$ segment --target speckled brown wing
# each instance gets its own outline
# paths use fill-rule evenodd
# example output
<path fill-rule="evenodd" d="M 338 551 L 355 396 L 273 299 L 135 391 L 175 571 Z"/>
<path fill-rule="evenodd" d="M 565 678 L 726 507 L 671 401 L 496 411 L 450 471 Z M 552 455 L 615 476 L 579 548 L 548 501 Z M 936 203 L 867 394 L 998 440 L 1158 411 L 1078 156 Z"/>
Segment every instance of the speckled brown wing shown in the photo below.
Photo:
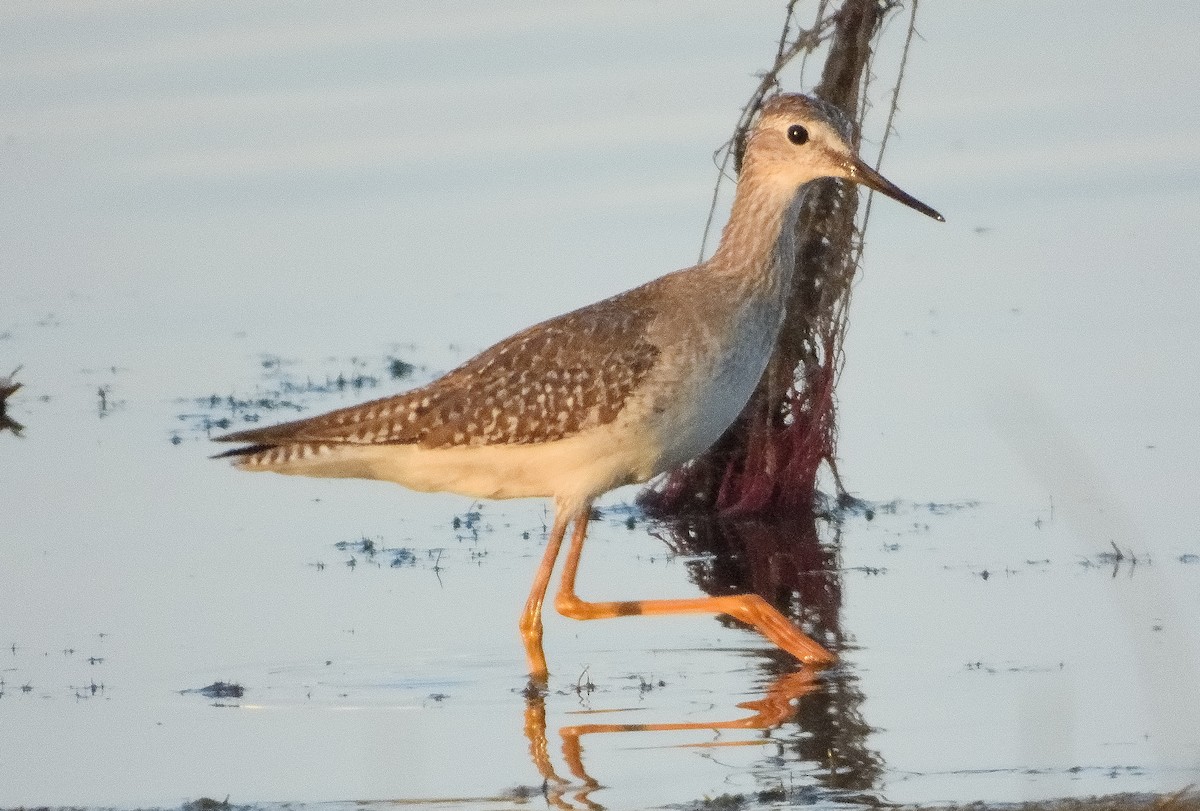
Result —
<path fill-rule="evenodd" d="M 412 391 L 306 419 L 222 436 L 217 440 L 250 443 L 258 448 L 295 443 L 386 444 L 398 443 L 440 448 L 462 445 L 530 444 L 567 438 L 586 429 L 611 422 L 657 359 L 658 349 L 645 340 L 647 326 L 657 313 L 635 290 L 542 323 L 509 337 L 432 383 Z"/>

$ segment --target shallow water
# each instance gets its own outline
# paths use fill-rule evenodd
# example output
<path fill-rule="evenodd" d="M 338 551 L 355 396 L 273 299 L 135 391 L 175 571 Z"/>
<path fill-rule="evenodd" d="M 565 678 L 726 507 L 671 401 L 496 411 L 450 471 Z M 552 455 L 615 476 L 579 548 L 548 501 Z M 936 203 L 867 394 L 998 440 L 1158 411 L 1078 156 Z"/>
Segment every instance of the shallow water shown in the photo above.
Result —
<path fill-rule="evenodd" d="M 23 363 L 7 413 L 25 429 L 0 441 L 0 805 L 166 806 L 204 795 L 250 803 L 460 799 L 461 808 L 552 802 L 640 809 L 741 793 L 752 805 L 1005 800 L 1177 788 L 1200 781 L 1200 709 L 1191 693 L 1200 673 L 1200 544 L 1193 526 L 1197 497 L 1196 245 L 1200 168 L 1189 145 L 1200 135 L 1190 5 L 1134 17 L 1115 5 L 1079 21 L 1073 6 L 925 7 L 885 173 L 948 216 L 944 227 L 877 200 L 840 386 L 842 476 L 873 507 L 834 526 L 743 524 L 671 531 L 628 510 L 636 490 L 612 493 L 593 528 L 578 587 L 586 598 L 686 597 L 740 583 L 800 593 L 806 618 L 835 639 L 843 662 L 810 684 L 754 633 L 703 616 L 582 623 L 547 617 L 548 695 L 529 698 L 516 622 L 545 538 L 546 505 L 413 494 L 385 484 L 249 476 L 207 459 L 214 420 L 278 419 L 360 401 L 430 379 L 509 331 L 694 261 L 713 176 L 707 156 L 726 137 L 778 30 L 778 4 L 755 4 L 734 24 L 722 4 L 659 4 L 650 9 L 513 5 L 437 16 L 416 5 L 363 5 L 335 20 L 328 7 L 146 10 L 114 1 L 87 7 L 11 5 L 0 11 L 0 212 L 0 375 Z M 750 717 L 764 695 L 795 704 L 770 730 L 690 729 L 584 733 L 576 761 L 560 730 L 585 724 L 710 724 Z M 241 699 L 211 699 L 190 691 L 222 680 L 244 686 Z M 536 743 L 544 710 L 548 762 L 530 754 Z M 415 365 L 410 377 L 392 378 L 392 358 Z"/>

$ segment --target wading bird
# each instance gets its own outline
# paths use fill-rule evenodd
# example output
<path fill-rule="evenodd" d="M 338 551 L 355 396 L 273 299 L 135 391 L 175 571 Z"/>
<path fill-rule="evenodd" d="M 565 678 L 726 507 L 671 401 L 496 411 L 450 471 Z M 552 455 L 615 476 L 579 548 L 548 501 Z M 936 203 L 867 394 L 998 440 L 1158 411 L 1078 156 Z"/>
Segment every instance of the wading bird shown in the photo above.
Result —
<path fill-rule="evenodd" d="M 764 372 L 784 320 L 795 257 L 794 231 L 806 190 L 812 180 L 831 176 L 862 184 L 940 221 L 942 215 L 904 192 L 866 165 L 853 151 L 853 125 L 833 105 L 801 94 L 780 94 L 766 103 L 748 138 L 731 214 L 712 258 L 620 294 L 528 328 L 504 340 L 432 383 L 402 394 L 279 425 L 236 432 L 216 439 L 249 444 L 225 453 L 240 469 L 320 477 L 349 477 L 393 481 L 418 491 L 446 491 L 481 498 L 553 497 L 555 519 L 520 622 L 532 676 L 544 679 L 548 672 L 542 646 L 542 603 L 568 525 L 575 527 L 554 607 L 566 616 L 578 619 L 703 612 L 726 614 L 748 624 L 808 665 L 833 662 L 833 656 L 756 594 L 687 599 L 587 602 L 576 596 L 574 584 L 593 499 L 618 486 L 642 482 L 686 462 L 716 441 L 744 407 Z"/>

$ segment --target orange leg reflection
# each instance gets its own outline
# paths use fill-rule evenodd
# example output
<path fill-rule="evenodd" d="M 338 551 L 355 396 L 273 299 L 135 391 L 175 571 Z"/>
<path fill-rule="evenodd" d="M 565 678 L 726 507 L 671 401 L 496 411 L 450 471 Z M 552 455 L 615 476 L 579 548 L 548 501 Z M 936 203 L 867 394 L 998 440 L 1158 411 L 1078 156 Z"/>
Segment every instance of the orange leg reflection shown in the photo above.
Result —
<path fill-rule="evenodd" d="M 763 730 L 778 728 L 791 717 L 795 710 L 793 702 L 818 688 L 815 671 L 807 668 L 801 671 L 782 675 L 771 684 L 762 698 L 737 704 L 741 708 L 753 711 L 752 715 L 732 720 L 700 722 L 671 722 L 640 724 L 585 724 L 566 726 L 559 730 L 564 761 L 571 774 L 584 785 L 572 794 L 573 800 L 589 809 L 600 810 L 602 806 L 589 799 L 590 793 L 601 787 L 600 783 L 586 772 L 583 762 L 582 736 L 591 734 L 629 732 L 651 732 L 730 729 Z M 535 766 L 543 778 L 547 800 L 556 808 L 575 809 L 565 797 L 568 783 L 554 771 L 550 758 L 546 722 L 545 694 L 541 690 L 531 689 L 526 692 L 525 733 L 530 743 L 531 756 Z M 720 746 L 711 742 L 684 746 Z"/>

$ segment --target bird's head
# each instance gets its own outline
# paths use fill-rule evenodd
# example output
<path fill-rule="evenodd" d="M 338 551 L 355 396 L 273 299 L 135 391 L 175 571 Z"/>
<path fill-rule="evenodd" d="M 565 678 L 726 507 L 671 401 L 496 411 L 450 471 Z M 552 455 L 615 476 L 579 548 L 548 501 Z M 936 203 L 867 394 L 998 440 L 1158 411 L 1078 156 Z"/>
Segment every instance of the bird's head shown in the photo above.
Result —
<path fill-rule="evenodd" d="M 886 195 L 939 221 L 944 221 L 942 215 L 897 187 L 865 163 L 853 149 L 854 125 L 837 107 L 819 99 L 799 94 L 780 94 L 768 100 L 747 142 L 742 168 L 757 173 L 763 173 L 774 181 L 796 188 L 817 178 L 832 177 L 848 179 Z"/>

